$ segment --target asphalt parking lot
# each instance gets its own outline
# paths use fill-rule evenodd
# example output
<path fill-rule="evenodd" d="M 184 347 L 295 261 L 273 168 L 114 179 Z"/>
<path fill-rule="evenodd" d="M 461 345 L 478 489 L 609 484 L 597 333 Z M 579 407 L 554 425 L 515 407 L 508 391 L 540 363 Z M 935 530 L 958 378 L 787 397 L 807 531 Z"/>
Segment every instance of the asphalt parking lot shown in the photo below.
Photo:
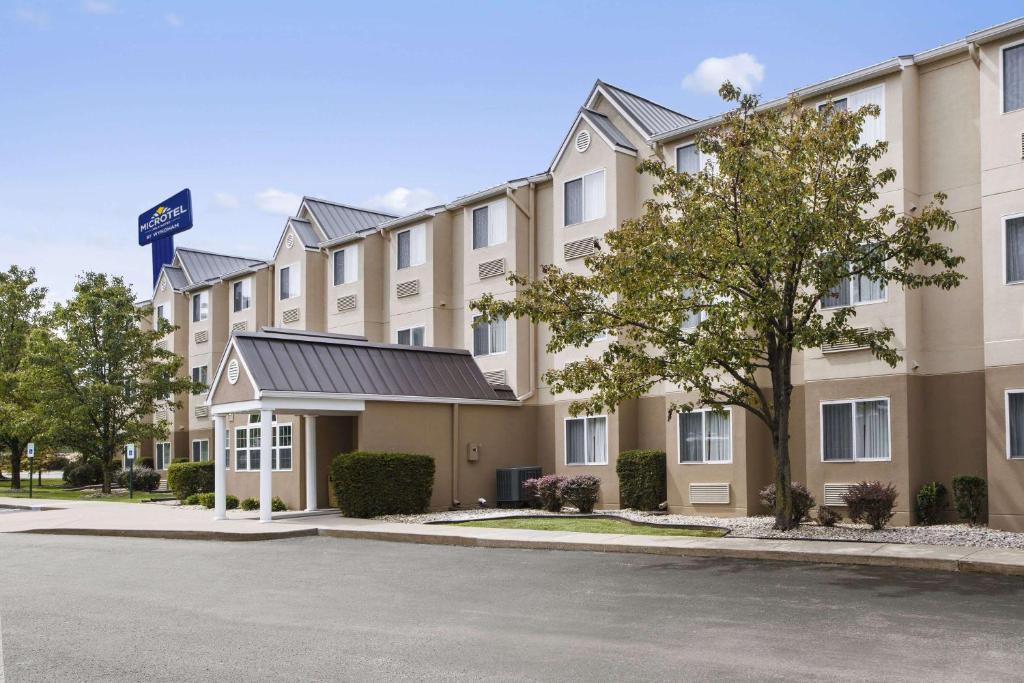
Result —
<path fill-rule="evenodd" d="M 240 543 L 0 534 L 0 634 L 7 681 L 378 680 L 675 680 L 866 679 L 1018 680 L 1024 667 L 1024 579 L 880 569 L 576 552 L 484 549 L 316 538 Z"/>

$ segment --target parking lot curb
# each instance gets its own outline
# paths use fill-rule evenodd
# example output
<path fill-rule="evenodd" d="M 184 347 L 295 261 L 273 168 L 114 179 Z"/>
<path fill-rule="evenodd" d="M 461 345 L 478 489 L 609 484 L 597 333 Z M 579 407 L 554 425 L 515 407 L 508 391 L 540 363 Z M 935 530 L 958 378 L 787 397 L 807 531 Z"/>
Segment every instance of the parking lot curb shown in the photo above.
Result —
<path fill-rule="evenodd" d="M 318 535 L 318 530 L 313 528 L 274 532 L 257 532 L 253 533 L 185 530 L 148 530 L 114 529 L 58 528 L 42 528 L 19 531 L 14 533 L 53 535 L 66 535 L 141 538 L 185 540 L 224 541 L 234 542 L 261 541 L 314 536 Z"/>

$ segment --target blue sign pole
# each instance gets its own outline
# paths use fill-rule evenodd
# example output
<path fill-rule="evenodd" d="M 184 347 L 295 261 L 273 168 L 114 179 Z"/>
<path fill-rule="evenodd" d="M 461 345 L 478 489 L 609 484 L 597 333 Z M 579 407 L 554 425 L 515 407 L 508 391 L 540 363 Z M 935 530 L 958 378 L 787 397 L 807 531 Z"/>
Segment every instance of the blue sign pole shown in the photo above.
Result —
<path fill-rule="evenodd" d="M 152 245 L 153 282 L 155 287 L 160 271 L 164 265 L 172 262 L 174 254 L 173 236 L 193 227 L 191 194 L 190 189 L 186 188 L 158 205 L 139 215 L 138 222 L 139 233 L 138 237 L 140 246 Z"/>

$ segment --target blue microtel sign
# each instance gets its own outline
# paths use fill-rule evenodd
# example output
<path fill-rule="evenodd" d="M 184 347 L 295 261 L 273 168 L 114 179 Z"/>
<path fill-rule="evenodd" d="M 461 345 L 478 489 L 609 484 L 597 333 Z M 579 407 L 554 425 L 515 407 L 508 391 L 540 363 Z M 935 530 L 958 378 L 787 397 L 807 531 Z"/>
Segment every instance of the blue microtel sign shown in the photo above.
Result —
<path fill-rule="evenodd" d="M 139 215 L 138 226 L 139 233 L 138 238 L 140 246 L 148 245 L 159 239 L 170 237 L 191 228 L 193 224 L 192 219 L 192 207 L 190 190 L 186 188 L 153 208 Z"/>

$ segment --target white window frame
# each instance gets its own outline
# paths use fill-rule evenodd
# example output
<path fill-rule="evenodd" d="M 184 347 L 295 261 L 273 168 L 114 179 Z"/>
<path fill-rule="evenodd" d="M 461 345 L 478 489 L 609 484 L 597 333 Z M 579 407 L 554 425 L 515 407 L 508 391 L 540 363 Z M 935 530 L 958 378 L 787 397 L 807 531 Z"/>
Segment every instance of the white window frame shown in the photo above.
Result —
<path fill-rule="evenodd" d="M 232 312 L 236 313 L 248 310 L 252 308 L 252 277 L 247 277 L 232 283 L 231 292 L 232 308 Z M 236 285 L 241 288 L 242 308 L 235 308 L 235 298 L 234 294 Z"/>
<path fill-rule="evenodd" d="M 1005 436 L 1005 452 L 1007 460 L 1024 460 L 1024 453 L 1017 455 L 1011 454 L 1011 432 L 1009 402 L 1011 394 L 1024 394 L 1024 389 L 1007 389 L 1004 393 L 1004 414 Z"/>
<path fill-rule="evenodd" d="M 1002 273 L 1004 285 L 1011 286 L 1024 284 L 1024 279 L 1019 280 L 1009 281 L 1008 265 L 1007 260 L 1007 240 L 1008 222 L 1013 219 L 1024 218 L 1024 211 L 1018 213 L 1002 215 L 1000 219 L 1001 223 Z"/>
<path fill-rule="evenodd" d="M 421 346 L 412 343 L 415 330 L 422 330 L 423 343 L 422 346 L 426 345 L 426 325 L 414 325 L 412 326 L 396 329 L 395 336 L 395 343 L 405 346 L 407 345 L 398 341 L 400 333 L 405 332 L 409 332 L 410 343 L 406 346 Z"/>
<path fill-rule="evenodd" d="M 826 305 L 823 297 L 820 303 L 820 310 L 835 310 L 850 307 L 857 307 L 884 303 L 888 302 L 889 282 L 883 283 L 883 297 L 876 299 L 871 299 L 853 302 L 854 288 L 854 278 L 867 277 L 862 275 L 850 275 L 843 278 L 848 280 L 847 284 L 850 289 L 850 296 L 851 302 L 847 304 L 830 305 Z"/>
<path fill-rule="evenodd" d="M 733 417 L 731 407 L 724 408 L 724 412 L 728 414 L 729 424 L 729 460 L 708 460 L 707 413 L 715 412 L 713 408 L 701 407 L 677 414 L 677 463 L 681 465 L 727 465 L 733 463 L 733 448 L 734 444 L 733 433 Z M 682 435 L 682 414 L 702 414 L 702 461 L 682 461 L 683 452 Z"/>
<path fill-rule="evenodd" d="M 291 422 L 279 423 L 275 419 L 272 423 L 271 437 L 272 441 L 271 448 L 272 472 L 288 472 L 293 471 L 295 462 L 294 427 Z M 250 437 L 253 432 L 259 434 L 261 427 L 259 415 L 251 416 L 249 420 L 244 426 L 234 427 L 234 443 L 235 471 L 240 472 L 260 472 L 259 466 L 252 468 L 250 454 L 254 451 L 260 452 L 260 445 L 254 448 L 250 445 L 252 441 Z M 291 466 L 287 468 L 279 468 L 279 448 L 277 444 L 279 431 L 279 427 L 287 427 L 290 433 L 291 440 L 288 447 L 291 451 Z M 246 431 L 246 446 L 243 450 L 237 447 L 238 431 Z M 245 452 L 245 468 L 238 467 L 237 459 L 239 450 Z"/>
<path fill-rule="evenodd" d="M 1005 78 L 1004 69 L 1005 63 L 1004 54 L 1006 50 L 1024 45 L 1024 40 L 1020 40 L 1000 46 L 999 54 L 999 109 L 1000 115 L 1011 114 L 1024 111 L 1024 107 L 1005 112 Z"/>
<path fill-rule="evenodd" d="M 606 414 L 599 415 L 583 415 L 575 417 L 565 417 L 563 423 L 563 460 L 566 466 L 573 467 L 602 466 L 608 465 L 608 419 Z M 568 463 L 568 422 L 577 420 L 584 420 L 584 438 L 585 442 L 584 451 L 584 463 Z M 585 444 L 589 443 L 589 419 L 600 419 L 604 420 L 605 436 L 605 450 L 603 454 L 603 460 L 598 460 L 595 455 L 594 461 L 588 461 L 588 455 Z"/>
<path fill-rule="evenodd" d="M 678 152 L 681 148 L 690 147 L 697 147 L 697 142 L 694 140 L 689 142 L 681 143 L 672 148 L 672 167 L 679 173 L 678 160 Z M 709 155 L 702 152 L 698 148 L 698 171 L 704 170 L 710 161 L 714 170 L 715 164 L 715 160 L 713 155 Z"/>
<path fill-rule="evenodd" d="M 154 449 L 154 466 L 159 471 L 166 471 L 173 460 L 173 449 L 170 441 L 163 441 L 161 442 L 156 442 Z M 160 450 L 166 450 L 166 455 L 161 462 Z M 160 467 L 162 463 L 164 467 Z"/>
<path fill-rule="evenodd" d="M 492 323 L 486 323 L 488 330 L 488 348 L 486 353 L 477 354 L 475 347 L 475 340 L 476 320 L 483 316 L 479 314 L 472 317 L 471 330 L 471 335 L 474 342 L 471 351 L 474 357 L 484 357 L 505 355 L 508 351 L 508 321 L 506 318 L 504 326 L 505 330 L 504 348 L 500 351 L 493 351 L 494 344 L 492 342 L 494 334 L 491 327 Z"/>
<path fill-rule="evenodd" d="M 190 462 L 210 462 L 210 439 L 195 439 L 191 441 L 190 456 Z M 197 444 L 206 444 L 206 460 L 201 459 L 197 460 L 195 450 Z M 201 447 L 199 451 L 203 451 Z"/>
<path fill-rule="evenodd" d="M 892 462 L 892 408 L 890 396 L 877 396 L 861 398 L 824 400 L 819 402 L 819 460 L 824 464 L 861 463 L 859 462 L 871 463 Z M 853 404 L 879 401 L 885 401 L 887 405 L 887 446 L 888 458 L 860 458 L 856 457 L 857 449 L 857 431 L 855 427 L 856 413 L 855 404 L 852 413 L 854 424 L 852 431 L 852 449 L 853 457 L 846 459 L 837 459 L 825 460 L 824 455 L 824 428 L 823 409 L 824 405 L 847 404 Z"/>
<path fill-rule="evenodd" d="M 593 170 L 578 176 L 566 179 L 562 184 L 562 189 L 563 209 L 562 213 L 563 227 L 569 227 L 581 225 L 589 222 L 603 219 L 607 214 L 608 184 L 608 177 L 606 168 L 602 167 Z M 604 200 L 601 215 L 588 218 L 586 214 L 586 177 L 597 174 L 598 173 L 604 174 Z M 577 180 L 581 180 L 581 195 L 582 207 L 581 216 L 582 220 L 576 223 L 565 223 L 565 187 L 570 183 Z"/>
<path fill-rule="evenodd" d="M 201 382 L 209 388 L 209 368 L 208 364 L 202 364 L 204 365 L 193 366 L 190 371 L 190 374 L 194 382 L 195 381 L 200 381 L 196 379 L 196 370 L 204 370 L 204 372 L 200 372 L 201 375 L 206 375 L 206 379 Z"/>
<path fill-rule="evenodd" d="M 469 242 L 473 250 L 484 249 L 503 244 L 508 241 L 508 223 L 507 200 L 502 199 L 467 209 L 469 220 Z M 482 209 L 487 209 L 487 243 L 478 247 L 474 243 L 474 224 L 475 212 Z"/>
<path fill-rule="evenodd" d="M 330 267 L 330 281 L 333 286 L 339 286 L 354 283 L 358 281 L 358 272 L 359 268 L 358 257 L 358 244 L 349 244 L 331 252 Z M 341 283 L 336 281 L 336 260 L 341 253 L 344 264 L 344 279 Z"/>
<path fill-rule="evenodd" d="M 276 297 L 278 301 L 287 301 L 301 297 L 301 271 L 299 262 L 295 262 L 283 265 L 277 270 L 276 277 L 276 284 L 277 286 Z M 281 298 L 281 279 L 286 268 L 289 276 L 289 296 L 286 298 Z"/>
<path fill-rule="evenodd" d="M 831 99 L 834 102 L 840 100 L 847 100 L 847 111 L 850 111 L 849 106 L 849 99 L 853 97 L 874 89 L 881 89 L 881 96 L 880 113 L 878 117 L 881 127 L 881 136 L 875 142 L 887 141 L 888 135 L 885 119 L 887 111 L 886 82 L 880 82 L 873 85 L 866 87 L 848 91 L 837 96 L 830 93 L 828 97 L 818 101 L 813 105 L 817 111 Z M 861 139 L 859 144 L 865 144 Z"/>
<path fill-rule="evenodd" d="M 165 313 L 164 319 L 173 325 L 171 315 L 168 313 L 174 309 L 170 302 L 155 305 L 153 311 L 153 329 L 155 330 L 159 328 L 159 322 L 160 318 L 158 309 L 163 308 Z"/>
<path fill-rule="evenodd" d="M 209 289 L 193 293 L 190 303 L 191 311 L 191 318 L 192 322 L 202 322 L 209 319 L 209 312 L 210 304 Z M 199 311 L 196 310 L 196 302 L 197 298 L 199 302 Z M 196 316 L 198 312 L 199 317 Z"/>
<path fill-rule="evenodd" d="M 419 224 L 396 232 L 394 241 L 395 245 L 395 258 L 396 270 L 403 270 L 426 264 L 427 241 L 426 228 L 426 224 Z M 399 259 L 400 254 L 399 245 L 399 241 L 400 235 L 409 233 L 409 263 L 405 266 L 401 265 Z M 422 249 L 417 249 L 417 244 L 421 245 Z"/>

